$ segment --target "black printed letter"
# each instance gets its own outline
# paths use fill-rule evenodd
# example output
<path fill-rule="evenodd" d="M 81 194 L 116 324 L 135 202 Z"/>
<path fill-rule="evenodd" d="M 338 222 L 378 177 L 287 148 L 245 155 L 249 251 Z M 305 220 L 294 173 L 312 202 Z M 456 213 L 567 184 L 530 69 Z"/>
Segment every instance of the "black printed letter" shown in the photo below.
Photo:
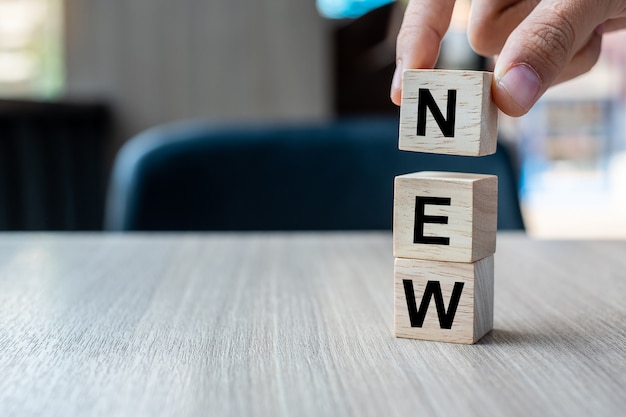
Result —
<path fill-rule="evenodd" d="M 417 129 L 417 136 L 426 136 L 426 108 L 429 108 L 444 137 L 454 137 L 455 127 L 456 99 L 456 90 L 448 90 L 447 113 L 447 118 L 444 119 L 441 111 L 435 102 L 429 89 L 419 89 L 418 100 Z"/>
<path fill-rule="evenodd" d="M 444 224 L 448 224 L 448 216 L 428 216 L 424 214 L 425 210 L 425 205 L 429 204 L 434 205 L 451 205 L 451 198 L 429 197 L 423 197 L 417 196 L 416 199 L 415 215 L 414 234 L 414 243 L 445 245 L 450 245 L 450 237 L 424 236 L 424 223 Z"/>
<path fill-rule="evenodd" d="M 425 288 L 419 310 L 417 308 L 414 292 L 413 282 L 410 280 L 403 280 L 404 287 L 411 327 L 422 327 L 432 295 L 434 296 L 440 328 L 445 329 L 451 329 L 464 285 L 464 282 L 455 282 L 451 296 L 447 313 L 444 304 L 440 282 L 438 281 L 428 281 Z"/>

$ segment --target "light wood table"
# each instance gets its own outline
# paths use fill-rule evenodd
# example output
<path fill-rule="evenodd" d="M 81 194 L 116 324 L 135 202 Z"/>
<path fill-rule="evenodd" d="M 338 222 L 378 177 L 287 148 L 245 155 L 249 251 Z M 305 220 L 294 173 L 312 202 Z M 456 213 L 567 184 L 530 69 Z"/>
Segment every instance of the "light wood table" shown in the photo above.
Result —
<path fill-rule="evenodd" d="M 0 234 L 0 416 L 414 416 L 421 415 L 484 416 L 614 416 L 626 414 L 626 242 L 559 242 L 533 241 L 520 234 L 499 234 L 496 259 L 495 330 L 475 346 L 397 339 L 392 336 L 393 307 L 391 235 L 375 233 L 307 233 L 299 234 L 118 235 Z"/>

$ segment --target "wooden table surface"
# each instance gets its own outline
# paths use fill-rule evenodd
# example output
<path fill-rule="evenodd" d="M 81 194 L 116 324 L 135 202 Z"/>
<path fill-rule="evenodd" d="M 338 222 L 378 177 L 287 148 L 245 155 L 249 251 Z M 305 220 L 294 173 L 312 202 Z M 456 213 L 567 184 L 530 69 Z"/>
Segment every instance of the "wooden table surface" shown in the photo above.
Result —
<path fill-rule="evenodd" d="M 392 336 L 393 308 L 393 260 L 390 233 L 310 233 L 300 234 L 117 235 L 0 234 L 0 416 L 409 416 L 424 415 L 479 416 L 614 416 L 626 414 L 626 242 L 534 241 L 520 234 L 499 234 L 495 261 L 495 330 L 475 346 L 397 339 Z"/>

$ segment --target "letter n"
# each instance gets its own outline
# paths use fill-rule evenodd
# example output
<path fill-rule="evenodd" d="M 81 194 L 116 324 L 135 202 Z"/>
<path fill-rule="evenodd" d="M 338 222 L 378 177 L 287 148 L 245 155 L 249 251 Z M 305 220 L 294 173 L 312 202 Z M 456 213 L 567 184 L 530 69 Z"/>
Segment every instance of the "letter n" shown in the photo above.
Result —
<path fill-rule="evenodd" d="M 455 129 L 456 101 L 456 90 L 448 90 L 447 111 L 447 117 L 444 119 L 443 115 L 436 103 L 430 91 L 431 90 L 420 88 L 418 95 L 417 133 L 418 136 L 426 136 L 426 109 L 429 108 L 431 113 L 439 127 L 444 137 L 454 137 Z"/>
<path fill-rule="evenodd" d="M 464 286 L 464 282 L 455 282 L 447 311 L 444 304 L 440 281 L 428 281 L 426 285 L 420 306 L 418 311 L 414 292 L 413 281 L 409 280 L 403 280 L 404 287 L 411 327 L 422 327 L 424 322 L 431 298 L 434 296 L 438 317 L 441 329 L 451 329 L 462 292 Z"/>

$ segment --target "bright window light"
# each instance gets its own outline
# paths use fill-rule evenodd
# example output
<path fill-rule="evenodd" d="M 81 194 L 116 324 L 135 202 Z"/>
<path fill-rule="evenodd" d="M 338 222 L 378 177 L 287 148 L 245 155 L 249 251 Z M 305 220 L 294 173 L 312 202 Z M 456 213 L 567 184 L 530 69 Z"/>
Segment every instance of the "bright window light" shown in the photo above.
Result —
<path fill-rule="evenodd" d="M 0 96 L 6 98 L 52 98 L 58 95 L 62 88 L 62 24 L 61 20 L 62 0 L 0 0 Z"/>

